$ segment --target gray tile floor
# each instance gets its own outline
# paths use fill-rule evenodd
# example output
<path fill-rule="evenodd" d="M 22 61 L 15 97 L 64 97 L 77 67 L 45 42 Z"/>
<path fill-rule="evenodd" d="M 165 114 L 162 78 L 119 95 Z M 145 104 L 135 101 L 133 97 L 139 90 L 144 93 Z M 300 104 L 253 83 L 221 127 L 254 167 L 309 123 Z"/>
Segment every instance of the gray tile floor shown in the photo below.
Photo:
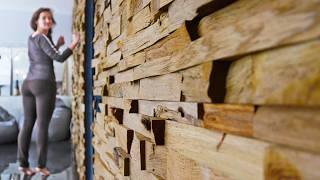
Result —
<path fill-rule="evenodd" d="M 78 180 L 77 176 L 75 172 L 75 166 L 72 156 L 73 158 L 71 143 L 70 141 L 64 141 L 60 142 L 49 143 L 47 166 L 51 172 L 51 176 L 47 178 L 41 177 L 40 174 L 35 174 L 37 175 L 31 177 L 25 176 L 18 171 L 18 165 L 16 157 L 17 157 L 17 144 L 12 144 L 0 145 L 0 180 L 20 180 L 29 179 L 36 180 L 40 179 L 57 180 Z M 36 145 L 33 143 L 30 148 L 30 155 L 29 160 L 31 167 L 36 167 Z"/>

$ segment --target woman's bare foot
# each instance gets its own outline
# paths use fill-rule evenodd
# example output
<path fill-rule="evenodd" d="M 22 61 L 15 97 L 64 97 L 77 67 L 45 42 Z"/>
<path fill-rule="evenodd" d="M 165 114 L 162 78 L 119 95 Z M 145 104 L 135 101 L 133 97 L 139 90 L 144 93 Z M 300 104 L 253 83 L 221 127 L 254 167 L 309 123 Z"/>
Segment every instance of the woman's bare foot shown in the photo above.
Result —
<path fill-rule="evenodd" d="M 50 171 L 46 168 L 41 168 L 37 167 L 34 169 L 42 175 L 45 176 L 49 176 L 50 175 Z"/>
<path fill-rule="evenodd" d="M 31 168 L 21 167 L 19 167 L 19 171 L 20 171 L 25 174 L 29 176 L 33 176 L 35 173 Z"/>

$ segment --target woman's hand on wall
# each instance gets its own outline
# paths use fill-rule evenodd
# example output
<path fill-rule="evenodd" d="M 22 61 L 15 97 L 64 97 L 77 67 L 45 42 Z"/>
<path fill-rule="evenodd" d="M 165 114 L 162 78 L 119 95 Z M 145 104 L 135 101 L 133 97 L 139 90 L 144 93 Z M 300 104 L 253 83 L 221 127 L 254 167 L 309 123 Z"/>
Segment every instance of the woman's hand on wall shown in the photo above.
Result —
<path fill-rule="evenodd" d="M 68 47 L 72 50 L 79 44 L 80 38 L 80 34 L 78 32 L 74 32 L 76 33 L 73 33 L 72 40 L 72 42 L 70 46 Z"/>

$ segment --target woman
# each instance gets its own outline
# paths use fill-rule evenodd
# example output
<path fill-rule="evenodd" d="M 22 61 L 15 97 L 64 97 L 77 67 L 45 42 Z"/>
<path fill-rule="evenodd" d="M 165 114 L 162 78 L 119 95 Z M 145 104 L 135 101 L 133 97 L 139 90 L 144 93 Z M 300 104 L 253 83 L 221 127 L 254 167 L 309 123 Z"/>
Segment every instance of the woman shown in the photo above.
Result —
<path fill-rule="evenodd" d="M 56 50 L 64 44 L 64 39 L 62 36 L 59 38 L 56 47 L 52 42 L 52 35 L 51 37 L 52 28 L 55 23 L 51 9 L 47 8 L 39 8 L 33 15 L 31 21 L 31 26 L 34 31 L 28 40 L 28 52 L 30 64 L 27 76 L 22 86 L 23 104 L 25 118 L 23 126 L 18 138 L 18 158 L 20 165 L 19 170 L 28 175 L 32 175 L 36 173 L 29 167 L 28 157 L 30 156 L 28 154 L 33 127 L 37 118 L 37 124 L 39 129 L 37 139 L 37 147 L 38 165 L 35 170 L 45 176 L 49 176 L 50 172 L 46 167 L 47 152 L 48 144 L 48 133 L 49 123 L 55 106 L 56 86 L 53 64 L 53 60 L 64 62 L 72 53 L 72 52 L 79 42 L 79 34 L 73 34 L 73 40 L 66 50 L 60 53 Z"/>

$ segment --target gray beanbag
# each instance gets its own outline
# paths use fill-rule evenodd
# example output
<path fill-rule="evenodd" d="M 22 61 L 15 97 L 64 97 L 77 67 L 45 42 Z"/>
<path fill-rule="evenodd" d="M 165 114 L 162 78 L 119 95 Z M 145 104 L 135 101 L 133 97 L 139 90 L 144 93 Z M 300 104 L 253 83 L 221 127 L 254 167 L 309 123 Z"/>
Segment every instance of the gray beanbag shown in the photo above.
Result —
<path fill-rule="evenodd" d="M 10 114 L 5 109 L 0 106 L 0 144 L 16 142 L 18 134 L 18 126 L 16 121 L 14 117 Z"/>

